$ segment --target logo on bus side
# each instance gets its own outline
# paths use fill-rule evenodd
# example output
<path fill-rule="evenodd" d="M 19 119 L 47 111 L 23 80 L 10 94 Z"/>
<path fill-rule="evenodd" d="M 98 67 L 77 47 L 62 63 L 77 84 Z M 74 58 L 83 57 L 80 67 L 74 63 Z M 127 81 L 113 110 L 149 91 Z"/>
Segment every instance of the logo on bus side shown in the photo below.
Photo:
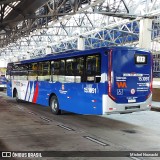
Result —
<path fill-rule="evenodd" d="M 120 88 L 127 88 L 127 86 L 126 82 L 116 82 L 116 83 L 119 89 Z"/>
<path fill-rule="evenodd" d="M 117 95 L 123 95 L 123 89 L 117 89 Z"/>

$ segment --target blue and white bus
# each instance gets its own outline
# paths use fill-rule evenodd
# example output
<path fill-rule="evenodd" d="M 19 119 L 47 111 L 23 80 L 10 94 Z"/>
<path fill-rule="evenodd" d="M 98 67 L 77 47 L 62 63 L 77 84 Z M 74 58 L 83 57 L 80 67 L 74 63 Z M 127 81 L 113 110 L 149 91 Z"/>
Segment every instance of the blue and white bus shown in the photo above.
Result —
<path fill-rule="evenodd" d="M 51 106 L 51 111 L 55 114 L 60 114 L 62 110 L 82 114 L 96 114 L 127 113 L 150 109 L 151 105 L 152 91 L 152 57 L 151 52 L 140 49 L 128 47 L 103 47 L 105 48 L 100 48 L 82 51 L 74 50 L 57 54 L 51 54 L 45 57 L 21 61 L 14 63 L 9 63 L 7 69 L 7 74 L 9 79 L 7 87 L 7 95 L 16 98 L 17 101 L 22 100 L 31 102 L 45 106 Z"/>

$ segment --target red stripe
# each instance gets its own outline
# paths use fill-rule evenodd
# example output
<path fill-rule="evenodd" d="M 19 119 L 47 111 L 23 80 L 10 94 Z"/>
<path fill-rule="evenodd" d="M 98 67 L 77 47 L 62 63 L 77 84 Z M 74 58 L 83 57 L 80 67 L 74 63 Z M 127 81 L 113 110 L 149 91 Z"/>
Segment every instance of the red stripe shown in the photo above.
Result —
<path fill-rule="evenodd" d="M 113 100 L 117 99 L 112 95 L 112 78 L 111 80 L 112 76 L 111 78 L 112 66 L 112 50 L 110 50 L 109 55 L 109 61 L 108 66 L 109 64 L 108 69 L 108 94 L 111 99 Z"/>
<path fill-rule="evenodd" d="M 38 94 L 38 83 L 36 83 L 36 88 L 35 89 L 33 98 L 32 102 L 35 103 L 37 102 Z"/>

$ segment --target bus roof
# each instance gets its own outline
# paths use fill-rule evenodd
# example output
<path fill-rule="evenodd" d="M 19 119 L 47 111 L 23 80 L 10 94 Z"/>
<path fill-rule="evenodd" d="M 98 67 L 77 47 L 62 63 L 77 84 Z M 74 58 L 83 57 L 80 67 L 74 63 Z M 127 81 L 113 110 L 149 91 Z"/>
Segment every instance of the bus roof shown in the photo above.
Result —
<path fill-rule="evenodd" d="M 68 58 L 74 56 L 89 55 L 89 54 L 98 53 L 107 49 L 116 49 L 123 50 L 121 49 L 132 50 L 146 51 L 145 52 L 148 50 L 145 50 L 138 48 L 133 47 L 119 46 L 114 47 L 116 46 L 113 47 L 104 47 L 92 49 L 86 50 L 71 50 L 58 53 L 54 54 L 53 52 L 53 54 L 49 54 L 43 57 L 39 58 L 32 59 L 19 61 L 20 62 L 16 62 L 13 64 L 23 64 L 36 62 L 47 61 L 54 59 Z"/>

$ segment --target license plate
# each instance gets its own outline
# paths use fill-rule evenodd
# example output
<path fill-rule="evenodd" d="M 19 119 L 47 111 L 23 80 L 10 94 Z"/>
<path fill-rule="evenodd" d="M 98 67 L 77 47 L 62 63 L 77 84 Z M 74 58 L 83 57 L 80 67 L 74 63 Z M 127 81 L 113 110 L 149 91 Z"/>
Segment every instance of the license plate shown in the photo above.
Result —
<path fill-rule="evenodd" d="M 136 102 L 136 99 L 130 99 L 129 98 L 128 103 L 132 103 Z"/>
<path fill-rule="evenodd" d="M 126 105 L 125 110 L 136 109 L 140 109 L 140 106 L 127 106 Z"/>

